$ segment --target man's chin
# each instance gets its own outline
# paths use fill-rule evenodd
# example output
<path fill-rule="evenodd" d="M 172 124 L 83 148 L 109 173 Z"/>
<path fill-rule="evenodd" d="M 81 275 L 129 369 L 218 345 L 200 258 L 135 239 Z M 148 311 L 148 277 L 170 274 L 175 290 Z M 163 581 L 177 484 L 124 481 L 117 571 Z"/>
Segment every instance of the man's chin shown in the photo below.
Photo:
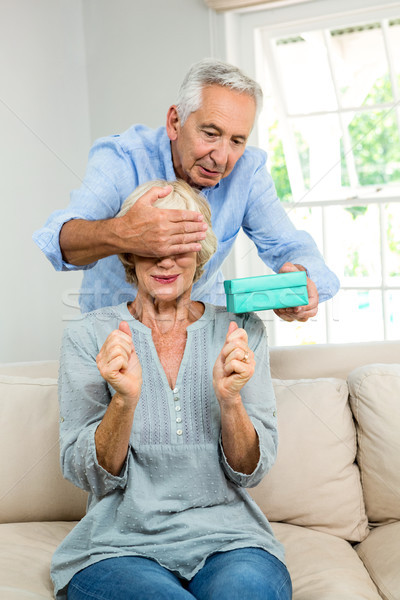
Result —
<path fill-rule="evenodd" d="M 199 175 L 194 177 L 190 177 L 188 183 L 193 187 L 201 189 L 207 187 L 212 187 L 219 183 L 223 177 L 222 173 L 217 176 L 211 176 Z"/>

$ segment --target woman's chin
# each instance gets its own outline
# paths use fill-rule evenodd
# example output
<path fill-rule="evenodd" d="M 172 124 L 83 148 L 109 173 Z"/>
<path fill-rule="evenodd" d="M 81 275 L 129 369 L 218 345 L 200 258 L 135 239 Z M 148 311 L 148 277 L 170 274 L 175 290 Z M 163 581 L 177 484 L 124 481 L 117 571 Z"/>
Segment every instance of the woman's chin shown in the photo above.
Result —
<path fill-rule="evenodd" d="M 183 296 L 187 294 L 190 299 L 190 290 L 185 290 L 174 288 L 167 286 L 163 286 L 162 289 L 158 288 L 151 294 L 155 301 L 156 300 L 166 302 L 173 302 L 177 300 Z"/>

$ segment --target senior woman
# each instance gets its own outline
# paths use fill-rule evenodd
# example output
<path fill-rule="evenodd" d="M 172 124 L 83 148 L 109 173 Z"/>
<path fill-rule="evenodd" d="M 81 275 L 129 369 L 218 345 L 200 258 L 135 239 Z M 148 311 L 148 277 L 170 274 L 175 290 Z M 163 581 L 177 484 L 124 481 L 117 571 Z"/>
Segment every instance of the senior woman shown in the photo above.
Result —
<path fill-rule="evenodd" d="M 173 188 L 167 196 L 154 202 L 160 208 L 181 208 L 200 211 L 209 226 L 200 251 L 175 256 L 157 257 L 121 256 L 128 280 L 138 288 L 133 302 L 94 311 L 68 327 L 64 335 L 60 362 L 61 460 L 64 476 L 89 493 L 87 513 L 55 551 L 51 568 L 57 598 L 72 600 L 193 600 L 286 600 L 291 598 L 291 584 L 281 544 L 276 540 L 266 518 L 244 488 L 256 485 L 275 460 L 277 439 L 275 401 L 269 370 L 268 353 L 264 324 L 253 314 L 231 315 L 221 308 L 191 300 L 192 283 L 201 276 L 203 266 L 216 249 L 216 239 L 211 229 L 209 206 L 200 194 L 182 181 L 166 182 L 158 181 L 141 186 L 126 200 L 120 214 L 124 214 L 145 191 L 155 185 Z"/>

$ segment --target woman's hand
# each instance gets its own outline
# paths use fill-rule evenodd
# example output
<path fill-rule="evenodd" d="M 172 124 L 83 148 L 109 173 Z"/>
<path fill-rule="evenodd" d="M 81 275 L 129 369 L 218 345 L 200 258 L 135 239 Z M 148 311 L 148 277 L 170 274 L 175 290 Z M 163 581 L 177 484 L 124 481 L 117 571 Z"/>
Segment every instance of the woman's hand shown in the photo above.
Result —
<path fill-rule="evenodd" d="M 130 402 L 137 402 L 139 400 L 142 383 L 142 369 L 133 344 L 131 331 L 127 321 L 122 321 L 119 326 L 119 329 L 110 333 L 103 345 L 96 359 L 97 366 L 103 378 L 114 388 L 121 398 Z"/>
<path fill-rule="evenodd" d="M 233 320 L 229 325 L 228 331 L 224 345 L 216 361 L 213 371 L 213 384 L 215 393 L 220 404 L 229 405 L 241 400 L 240 395 L 240 391 L 253 375 L 255 367 L 254 353 L 248 348 L 248 337 L 246 331 L 238 326 Z"/>

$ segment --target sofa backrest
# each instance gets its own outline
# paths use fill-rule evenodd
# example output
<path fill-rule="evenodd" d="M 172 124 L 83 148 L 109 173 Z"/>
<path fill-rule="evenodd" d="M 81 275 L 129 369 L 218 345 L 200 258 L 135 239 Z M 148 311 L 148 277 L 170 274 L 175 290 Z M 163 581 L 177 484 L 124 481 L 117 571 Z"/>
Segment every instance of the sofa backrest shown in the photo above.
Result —
<path fill-rule="evenodd" d="M 312 527 L 355 541 L 362 539 L 366 531 L 366 520 L 358 468 L 354 463 L 356 452 L 356 436 L 347 396 L 346 378 L 350 370 L 368 363 L 400 363 L 400 342 L 322 346 L 271 349 L 271 367 L 278 403 L 278 425 L 280 429 L 280 443 L 277 463 L 269 475 L 252 493 L 269 518 Z M 0 471 L 0 522 L 56 520 L 77 520 L 84 515 L 87 495 L 63 479 L 59 465 L 57 379 L 58 361 L 0 365 L 0 416 L 2 427 L 0 439 L 0 455 L 3 459 Z M 393 423 L 400 431 L 400 416 Z M 370 481 L 374 482 L 374 473 L 370 471 Z M 360 420 L 363 416 L 357 403 Z M 398 518 L 392 513 L 388 518 Z M 304 379 L 318 379 L 310 382 Z M 384 516 L 377 516 L 384 522 Z"/>
<path fill-rule="evenodd" d="M 292 380 L 306 378 L 334 377 L 344 379 L 355 369 L 364 365 L 376 363 L 400 363 L 400 339 L 399 341 L 369 342 L 350 344 L 329 344 L 280 347 L 270 347 L 270 365 L 272 377 L 276 379 Z"/>
<path fill-rule="evenodd" d="M 0 471 L 0 523 L 15 522 L 63 520 L 76 520 L 84 515 L 86 504 L 86 494 L 62 478 L 59 460 L 58 425 L 59 419 L 57 392 L 57 378 L 27 377 L 0 374 L 0 420 L 1 424 L 0 447 L 1 464 Z"/>

